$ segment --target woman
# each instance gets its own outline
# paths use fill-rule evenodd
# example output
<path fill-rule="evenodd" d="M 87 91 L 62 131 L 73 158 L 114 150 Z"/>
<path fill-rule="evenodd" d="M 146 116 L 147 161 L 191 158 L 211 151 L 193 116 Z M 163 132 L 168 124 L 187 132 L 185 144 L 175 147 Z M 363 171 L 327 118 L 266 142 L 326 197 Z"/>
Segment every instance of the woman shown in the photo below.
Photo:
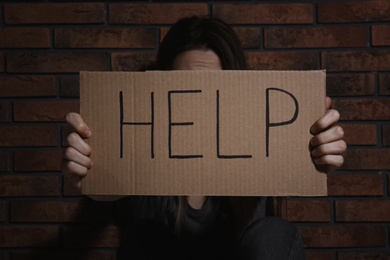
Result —
<path fill-rule="evenodd" d="M 266 198 L 238 198 L 191 196 L 189 197 L 134 197 L 134 220 L 137 225 L 131 225 L 122 242 L 118 254 L 118 258 L 151 259 L 233 259 L 305 259 L 302 239 L 292 224 L 279 218 L 266 217 Z M 217 19 L 192 17 L 180 20 L 169 31 L 160 46 L 157 57 L 157 69 L 164 70 L 246 70 L 245 57 L 236 34 L 228 25 Z M 328 110 L 320 119 L 313 124 L 311 131 L 314 136 L 310 141 L 312 148 L 311 154 L 316 164 L 326 164 L 330 166 L 341 166 L 343 162 L 342 154 L 346 148 L 342 128 L 334 125 L 340 118 L 336 110 Z M 91 132 L 86 124 L 78 114 L 70 113 L 66 117 L 69 124 L 73 126 L 78 134 L 73 133 L 68 136 L 70 147 L 65 151 L 63 172 L 78 188 L 82 178 L 86 176 L 93 163 L 89 158 L 92 149 L 81 139 L 90 137 Z M 111 197 L 92 197 L 96 199 L 118 199 Z M 327 107 L 330 108 L 330 99 L 327 97 Z"/>

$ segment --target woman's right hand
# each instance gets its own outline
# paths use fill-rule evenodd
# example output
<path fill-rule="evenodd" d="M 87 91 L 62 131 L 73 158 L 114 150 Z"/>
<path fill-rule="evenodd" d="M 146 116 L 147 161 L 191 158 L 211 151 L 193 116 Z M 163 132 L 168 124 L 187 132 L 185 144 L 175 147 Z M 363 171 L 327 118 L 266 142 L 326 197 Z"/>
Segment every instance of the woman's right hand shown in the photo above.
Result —
<path fill-rule="evenodd" d="M 69 125 L 73 127 L 74 131 L 68 135 L 67 139 L 69 146 L 64 153 L 62 167 L 62 171 L 65 177 L 81 192 L 81 180 L 88 174 L 88 170 L 92 168 L 92 162 L 90 158 L 91 152 L 91 147 L 83 140 L 91 137 L 91 132 L 87 124 L 83 120 L 79 114 L 72 112 L 66 115 L 66 120 Z M 91 199 L 101 201 L 114 201 L 122 198 L 127 196 L 117 195 L 88 195 Z"/>
<path fill-rule="evenodd" d="M 66 120 L 69 125 L 73 127 L 74 131 L 68 135 L 67 140 L 70 146 L 65 150 L 63 158 L 62 169 L 63 174 L 67 177 L 74 186 L 80 190 L 81 188 L 81 180 L 87 175 L 88 171 L 92 166 L 92 162 L 89 156 L 91 155 L 91 147 L 82 139 L 86 139 L 91 136 L 91 132 L 87 124 L 83 120 L 79 114 L 73 112 L 66 114 Z"/>

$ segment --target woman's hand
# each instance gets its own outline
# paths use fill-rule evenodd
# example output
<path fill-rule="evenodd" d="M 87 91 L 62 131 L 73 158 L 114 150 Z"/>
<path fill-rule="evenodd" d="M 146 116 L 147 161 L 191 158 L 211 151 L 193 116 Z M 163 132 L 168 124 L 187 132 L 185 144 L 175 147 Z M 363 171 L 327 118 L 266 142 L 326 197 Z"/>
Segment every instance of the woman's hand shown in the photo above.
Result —
<path fill-rule="evenodd" d="M 65 150 L 63 158 L 62 169 L 63 174 L 67 177 L 76 188 L 81 189 L 81 180 L 87 175 L 88 171 L 92 166 L 92 162 L 89 157 L 91 154 L 91 147 L 82 139 L 91 137 L 91 132 L 88 126 L 83 120 L 79 114 L 71 112 L 66 115 L 66 120 L 69 125 L 72 126 L 75 132 L 69 134 L 67 138 L 68 144 L 69 142 L 69 147 Z"/>
<path fill-rule="evenodd" d="M 312 125 L 311 129 L 311 133 L 314 135 L 310 142 L 312 149 L 311 154 L 316 164 L 321 165 L 326 164 L 331 167 L 339 167 L 343 164 L 344 160 L 342 155 L 346 150 L 347 146 L 344 140 L 343 141 L 344 133 L 342 127 L 334 125 L 339 121 L 340 115 L 338 111 L 333 109 L 329 109 L 331 105 L 331 100 L 328 96 L 326 99 L 326 104 L 327 112 L 318 120 Z"/>
<path fill-rule="evenodd" d="M 81 190 L 81 181 L 88 173 L 89 169 L 91 169 L 93 164 L 89 156 L 91 155 L 91 147 L 83 140 L 91 137 L 91 132 L 87 124 L 83 120 L 79 114 L 71 112 L 66 115 L 66 120 L 70 126 L 72 126 L 75 132 L 68 135 L 67 139 L 69 146 L 64 153 L 62 167 L 62 171 L 65 177 L 69 179 L 72 184 L 79 190 Z M 113 201 L 125 197 L 120 195 L 87 195 L 92 199 L 102 201 Z"/>

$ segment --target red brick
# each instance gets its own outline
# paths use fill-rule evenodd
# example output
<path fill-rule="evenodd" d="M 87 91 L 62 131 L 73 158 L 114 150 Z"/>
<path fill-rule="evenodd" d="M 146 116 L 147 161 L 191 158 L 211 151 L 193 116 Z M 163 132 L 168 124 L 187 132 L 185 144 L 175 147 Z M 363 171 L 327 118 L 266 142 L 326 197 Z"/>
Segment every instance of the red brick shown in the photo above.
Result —
<path fill-rule="evenodd" d="M 78 252 L 71 252 L 55 250 L 58 252 L 26 251 L 17 251 L 12 253 L 12 260 L 22 260 L 41 259 L 64 260 L 74 259 L 93 260 L 116 260 L 116 252 L 103 251 L 85 252 L 86 251 Z"/>
<path fill-rule="evenodd" d="M 268 28 L 264 29 L 264 33 L 265 41 L 264 39 L 265 48 L 318 48 L 351 47 L 367 47 L 367 29 L 363 27 L 302 27 L 298 28 Z"/>
<path fill-rule="evenodd" d="M 61 130 L 61 135 L 62 143 L 61 141 L 62 146 L 66 147 L 70 145 L 69 144 L 67 140 L 67 136 L 71 133 L 74 132 L 73 126 L 72 128 L 68 123 L 67 125 L 62 127 Z"/>
<path fill-rule="evenodd" d="M 32 122 L 30 121 L 39 122 L 64 122 L 66 114 L 70 112 L 79 112 L 79 101 L 14 101 L 14 120 L 17 122 L 23 121 L 24 122 Z"/>
<path fill-rule="evenodd" d="M 55 196 L 59 196 L 60 185 L 58 176 L 0 176 L 0 197 L 28 197 L 47 196 L 51 197 Z"/>
<path fill-rule="evenodd" d="M 153 28 L 59 28 L 55 30 L 55 47 L 58 48 L 127 48 L 125 49 L 137 48 L 152 49 L 156 47 L 156 30 Z"/>
<path fill-rule="evenodd" d="M 8 101 L 3 100 L 1 101 L 0 102 L 0 122 L 9 122 L 10 118 L 10 102 Z"/>
<path fill-rule="evenodd" d="M 363 174 L 357 173 L 355 174 L 328 174 L 328 195 L 331 196 L 383 196 L 383 191 L 382 174 Z"/>
<path fill-rule="evenodd" d="M 2 235 L 0 241 L 0 247 L 10 247 L 14 248 L 19 247 L 53 247 L 57 245 L 58 241 L 59 230 L 58 227 L 52 226 L 0 226 L 0 232 Z"/>
<path fill-rule="evenodd" d="M 6 151 L 0 151 L 0 172 L 7 172 L 11 170 L 10 163 L 10 152 Z"/>
<path fill-rule="evenodd" d="M 56 80 L 55 76 L 5 76 L 0 78 L 1 91 L 0 92 L 0 97 L 54 97 L 57 95 L 57 91 Z"/>
<path fill-rule="evenodd" d="M 332 252 L 328 251 L 310 251 L 306 250 L 306 259 L 309 260 L 332 260 Z"/>
<path fill-rule="evenodd" d="M 230 24 L 309 24 L 313 23 L 313 8 L 312 4 L 303 4 L 299 3 L 287 4 L 214 4 L 212 7 L 213 16 L 225 21 Z"/>
<path fill-rule="evenodd" d="M 344 139 L 348 145 L 376 145 L 377 143 L 376 125 L 374 124 L 339 124 L 344 130 Z"/>
<path fill-rule="evenodd" d="M 248 65 L 249 69 L 262 70 L 312 70 L 316 69 L 317 63 L 317 56 L 315 52 L 308 52 L 270 52 L 246 53 Z"/>
<path fill-rule="evenodd" d="M 241 28 L 233 28 L 237 35 L 241 43 L 242 48 L 245 49 L 259 49 L 261 45 L 261 29 L 259 28 L 243 28 L 239 27 Z"/>
<path fill-rule="evenodd" d="M 329 202 L 324 200 L 320 201 L 309 200 L 287 200 L 287 220 L 294 222 L 330 222 L 330 209 Z"/>
<path fill-rule="evenodd" d="M 390 169 L 390 149 L 348 149 L 344 154 L 345 159 L 344 164 L 341 168 L 351 170 L 381 170 Z"/>
<path fill-rule="evenodd" d="M 336 75 L 328 74 L 326 78 L 326 83 L 327 95 L 332 97 L 333 96 L 366 96 L 375 94 L 375 74 L 360 74 L 340 75 Z"/>
<path fill-rule="evenodd" d="M 53 125 L 17 125 L 19 126 L 11 125 L 4 125 L 0 127 L 0 136 L 2 136 L 2 139 L 0 139 L 0 146 L 6 147 L 19 146 L 58 146 L 57 133 L 57 126 Z"/>
<path fill-rule="evenodd" d="M 60 82 L 60 96 L 63 97 L 69 97 L 78 98 L 80 97 L 80 93 L 79 82 L 80 78 L 77 76 L 71 77 L 61 77 Z"/>
<path fill-rule="evenodd" d="M 386 244 L 386 234 L 384 226 L 380 225 L 351 225 L 347 226 L 301 226 L 297 227 L 303 238 L 305 247 L 312 248 L 345 247 L 384 247 Z"/>
<path fill-rule="evenodd" d="M 261 29 L 259 28 L 253 28 L 235 27 L 233 29 L 237 35 L 240 41 L 242 49 L 259 49 L 261 46 Z M 161 42 L 170 28 L 166 27 L 160 29 L 160 40 Z"/>
<path fill-rule="evenodd" d="M 344 23 L 367 22 L 386 21 L 390 21 L 390 3 L 386 0 L 380 0 L 378 1 L 364 1 L 342 2 L 326 2 L 318 3 L 318 19 L 319 23 Z"/>
<path fill-rule="evenodd" d="M 11 201 L 10 212 L 10 222 L 47 222 L 51 223 L 60 222 L 108 222 L 112 217 L 110 213 L 112 210 L 109 203 L 99 202 L 95 202 L 87 200 L 79 201 Z"/>
<path fill-rule="evenodd" d="M 345 200 L 341 201 L 335 201 L 335 220 L 338 222 L 390 222 L 390 215 L 388 214 L 390 211 L 390 200 Z"/>
<path fill-rule="evenodd" d="M 109 23 L 113 24 L 172 24 L 182 18 L 192 16 L 206 16 L 208 13 L 208 9 L 207 4 L 199 3 L 181 3 L 179 4 L 113 4 L 109 5 Z"/>
<path fill-rule="evenodd" d="M 388 25 L 375 25 L 377 26 L 372 26 L 371 32 L 372 36 L 372 45 L 375 46 L 389 46 L 390 44 L 390 26 Z"/>
<path fill-rule="evenodd" d="M 112 226 L 91 226 L 87 227 L 64 227 L 63 232 L 63 239 L 65 247 L 77 248 L 94 247 L 102 248 L 107 247 L 118 247 L 120 239 L 120 231 L 118 227 Z"/>
<path fill-rule="evenodd" d="M 108 56 L 106 53 L 76 52 L 17 52 L 13 53 L 8 53 L 7 58 L 7 71 L 10 73 L 79 73 L 79 71 L 103 71 L 108 70 Z"/>
<path fill-rule="evenodd" d="M 338 252 L 337 255 L 337 259 L 340 260 L 353 260 L 374 259 L 383 260 L 390 259 L 390 253 L 388 252 Z"/>
<path fill-rule="evenodd" d="M 156 54 L 151 52 L 137 52 L 135 53 L 112 53 L 111 58 L 112 70 L 115 71 L 140 71 L 150 69 L 155 67 L 155 60 Z"/>
<path fill-rule="evenodd" d="M 103 3 L 71 3 L 69 4 L 66 3 L 62 4 L 6 4 L 4 7 L 4 19 L 6 24 L 65 24 L 104 23 L 105 19 L 105 7 Z"/>
<path fill-rule="evenodd" d="M 50 28 L 0 28 L 0 48 L 50 48 Z"/>
<path fill-rule="evenodd" d="M 6 201 L 0 201 L 0 223 L 3 222 L 5 222 L 7 219 L 8 214 L 7 213 L 7 205 Z"/>
<path fill-rule="evenodd" d="M 383 141 L 382 141 L 384 146 L 390 146 L 390 125 L 386 125 L 382 126 L 382 129 Z"/>
<path fill-rule="evenodd" d="M 14 170 L 17 171 L 60 171 L 61 169 L 62 154 L 62 150 L 18 150 L 14 152 Z"/>
<path fill-rule="evenodd" d="M 390 74 L 379 74 L 379 94 L 382 95 L 390 95 Z"/>
<path fill-rule="evenodd" d="M 390 99 L 363 99 L 361 100 L 335 100 L 332 104 L 332 108 L 337 109 L 341 115 L 340 120 L 390 120 Z"/>
<path fill-rule="evenodd" d="M 386 71 L 390 70 L 390 50 L 363 50 L 361 51 L 327 51 L 322 53 L 322 68 L 327 70 L 328 72 L 339 71 Z"/>
<path fill-rule="evenodd" d="M 63 190 L 62 192 L 63 196 L 67 197 L 71 197 L 82 196 L 81 190 L 80 189 L 75 187 L 73 183 L 71 183 L 71 182 L 68 178 L 64 176 L 63 179 Z"/>

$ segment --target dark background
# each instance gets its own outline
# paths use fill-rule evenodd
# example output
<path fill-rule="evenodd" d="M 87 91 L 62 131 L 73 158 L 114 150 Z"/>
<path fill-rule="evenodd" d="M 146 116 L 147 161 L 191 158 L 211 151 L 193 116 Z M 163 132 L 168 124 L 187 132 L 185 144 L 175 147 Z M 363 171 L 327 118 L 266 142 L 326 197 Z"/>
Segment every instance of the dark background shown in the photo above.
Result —
<path fill-rule="evenodd" d="M 329 197 L 285 198 L 282 205 L 282 215 L 297 226 L 303 237 L 309 259 L 390 259 L 389 237 L 390 207 L 389 193 L 390 169 L 390 1 L 133 1 L 43 1 L 0 1 L 0 259 L 115 259 L 115 250 L 119 243 L 120 225 L 130 218 L 128 200 L 111 203 L 94 202 L 82 197 L 69 187 L 60 171 L 62 152 L 69 130 L 64 122 L 65 113 L 79 110 L 79 93 L 78 74 L 79 70 L 104 71 L 130 71 L 141 70 L 152 64 L 161 38 L 170 26 L 181 17 L 193 15 L 210 15 L 223 19 L 235 28 L 244 46 L 250 67 L 259 70 L 327 70 L 327 94 L 333 98 L 333 107 L 339 110 L 349 148 L 345 155 L 345 166 L 328 176 Z"/>

